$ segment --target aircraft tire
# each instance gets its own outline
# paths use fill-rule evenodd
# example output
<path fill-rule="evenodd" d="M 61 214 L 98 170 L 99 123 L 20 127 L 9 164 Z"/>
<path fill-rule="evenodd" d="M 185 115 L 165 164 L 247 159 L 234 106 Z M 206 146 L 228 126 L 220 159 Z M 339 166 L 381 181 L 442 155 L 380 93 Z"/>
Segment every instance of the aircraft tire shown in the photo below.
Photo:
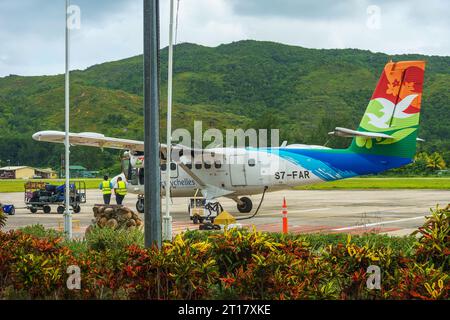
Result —
<path fill-rule="evenodd" d="M 242 205 L 237 204 L 237 208 L 240 213 L 247 213 L 251 212 L 252 208 L 252 202 L 250 198 L 246 197 L 242 197 L 241 199 L 240 197 L 240 201 L 244 202 L 243 203 Z"/>

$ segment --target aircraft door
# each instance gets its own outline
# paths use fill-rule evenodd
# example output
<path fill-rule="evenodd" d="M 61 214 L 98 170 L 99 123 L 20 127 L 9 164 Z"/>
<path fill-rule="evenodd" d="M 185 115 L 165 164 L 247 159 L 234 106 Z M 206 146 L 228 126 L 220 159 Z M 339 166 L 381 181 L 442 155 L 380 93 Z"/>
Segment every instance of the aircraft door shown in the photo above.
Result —
<path fill-rule="evenodd" d="M 247 185 L 252 186 L 257 186 L 264 185 L 264 181 L 263 176 L 261 173 L 261 161 L 255 156 L 249 156 L 246 160 L 246 167 L 245 171 L 246 175 Z"/>
<path fill-rule="evenodd" d="M 246 161 L 246 156 L 244 155 L 231 155 L 230 158 L 230 165 L 229 163 L 230 173 L 231 185 L 234 186 L 243 186 L 247 185 L 246 173 L 245 169 Z"/>

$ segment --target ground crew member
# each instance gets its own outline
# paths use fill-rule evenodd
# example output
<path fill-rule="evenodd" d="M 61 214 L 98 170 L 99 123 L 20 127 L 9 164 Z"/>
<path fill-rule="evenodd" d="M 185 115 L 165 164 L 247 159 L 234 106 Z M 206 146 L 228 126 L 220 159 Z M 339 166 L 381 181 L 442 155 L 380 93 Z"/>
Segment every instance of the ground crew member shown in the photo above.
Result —
<path fill-rule="evenodd" d="M 115 188 L 116 200 L 116 201 L 118 205 L 122 205 L 123 200 L 124 198 L 127 194 L 127 187 L 126 182 L 123 181 L 121 177 L 118 177 L 117 182 L 117 187 Z"/>
<path fill-rule="evenodd" d="M 99 189 L 103 191 L 103 198 L 105 206 L 110 204 L 112 190 L 113 186 L 108 176 L 104 176 L 104 181 L 101 182 L 99 188 Z"/>

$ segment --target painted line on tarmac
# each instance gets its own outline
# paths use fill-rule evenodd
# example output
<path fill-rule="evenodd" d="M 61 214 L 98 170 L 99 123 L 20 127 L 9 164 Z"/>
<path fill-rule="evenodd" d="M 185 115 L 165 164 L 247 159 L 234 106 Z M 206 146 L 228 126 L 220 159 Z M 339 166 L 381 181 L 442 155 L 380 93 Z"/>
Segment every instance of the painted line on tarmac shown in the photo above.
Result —
<path fill-rule="evenodd" d="M 334 229 L 331 230 L 333 231 L 342 231 L 368 227 L 380 225 L 396 223 L 400 222 L 416 220 L 421 219 L 425 219 L 425 216 L 417 216 L 419 217 L 408 218 L 396 220 L 379 222 L 375 223 L 366 224 L 340 228 Z"/>

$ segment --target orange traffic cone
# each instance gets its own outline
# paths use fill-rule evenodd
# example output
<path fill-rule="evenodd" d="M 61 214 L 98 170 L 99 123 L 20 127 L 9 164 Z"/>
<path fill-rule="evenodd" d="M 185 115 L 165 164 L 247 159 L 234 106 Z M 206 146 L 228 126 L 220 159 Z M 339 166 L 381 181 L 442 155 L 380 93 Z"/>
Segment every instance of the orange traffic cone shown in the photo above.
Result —
<path fill-rule="evenodd" d="M 288 222 L 287 213 L 288 215 L 286 200 L 287 199 L 283 198 L 282 212 L 282 216 L 283 234 L 287 234 L 288 232 Z"/>

